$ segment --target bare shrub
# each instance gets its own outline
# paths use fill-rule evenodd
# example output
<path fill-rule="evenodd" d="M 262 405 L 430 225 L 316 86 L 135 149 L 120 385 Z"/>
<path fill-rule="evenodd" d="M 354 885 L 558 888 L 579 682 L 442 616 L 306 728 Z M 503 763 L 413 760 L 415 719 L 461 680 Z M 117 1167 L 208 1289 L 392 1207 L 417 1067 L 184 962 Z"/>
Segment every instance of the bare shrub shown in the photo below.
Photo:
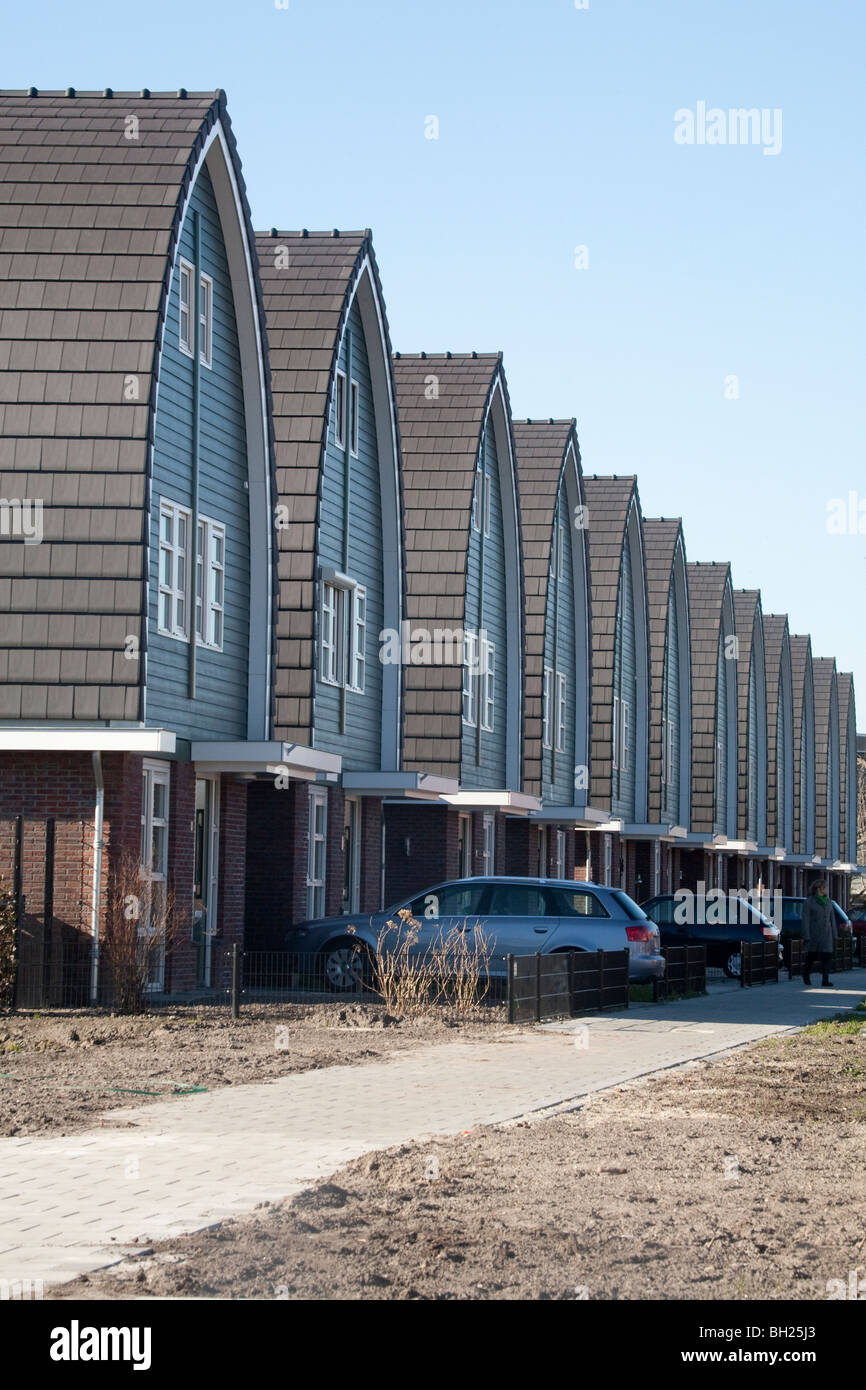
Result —
<path fill-rule="evenodd" d="M 462 1016 L 470 1015 L 479 1008 L 490 989 L 489 966 L 491 949 L 489 941 L 478 921 L 472 924 L 466 918 L 462 925 L 454 926 L 433 949 L 440 987 L 440 997 Z"/>
<path fill-rule="evenodd" d="M 10 1008 L 13 1000 L 17 963 L 17 945 L 16 941 L 17 915 L 14 896 L 8 886 L 0 880 L 0 1007 Z"/>
<path fill-rule="evenodd" d="M 417 950 L 421 924 L 407 909 L 399 909 L 397 922 L 389 919 L 378 935 L 375 949 L 371 953 L 371 988 L 380 995 L 387 1012 L 406 1017 L 417 1017 L 429 1011 L 435 1001 L 438 991 L 434 956 L 431 948 L 421 951 Z"/>
<path fill-rule="evenodd" d="M 121 1012 L 140 1013 L 145 1011 L 148 991 L 158 977 L 162 964 L 183 931 L 183 924 L 172 892 L 167 883 L 153 883 L 142 875 L 140 861 L 136 855 L 126 851 L 112 867 L 107 894 L 101 946 L 102 961 L 111 986 L 111 1003 Z"/>

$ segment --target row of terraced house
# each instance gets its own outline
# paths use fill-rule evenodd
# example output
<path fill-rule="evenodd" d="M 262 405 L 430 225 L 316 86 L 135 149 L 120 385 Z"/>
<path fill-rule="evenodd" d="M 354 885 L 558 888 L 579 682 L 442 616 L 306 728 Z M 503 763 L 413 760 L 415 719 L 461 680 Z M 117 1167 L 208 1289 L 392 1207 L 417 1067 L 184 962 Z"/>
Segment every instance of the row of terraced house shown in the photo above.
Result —
<path fill-rule="evenodd" d="M 493 872 L 595 880 L 624 887 L 638 900 L 685 885 L 801 890 L 820 872 L 844 904 L 855 857 L 856 743 L 853 681 L 780 614 L 764 614 L 759 590 L 737 589 L 728 563 L 689 561 L 680 520 L 645 516 L 636 478 L 585 473 L 573 419 L 513 420 L 501 353 L 394 353 L 370 232 L 253 231 L 224 94 L 28 92 L 0 94 L 0 294 L 0 875 L 25 897 L 20 948 L 31 963 L 101 935 L 111 866 L 132 852 L 150 882 L 170 884 L 189 926 L 165 963 L 165 988 L 208 987 L 218 947 L 278 948 L 290 923 L 319 916 L 364 914 L 446 878 Z"/>

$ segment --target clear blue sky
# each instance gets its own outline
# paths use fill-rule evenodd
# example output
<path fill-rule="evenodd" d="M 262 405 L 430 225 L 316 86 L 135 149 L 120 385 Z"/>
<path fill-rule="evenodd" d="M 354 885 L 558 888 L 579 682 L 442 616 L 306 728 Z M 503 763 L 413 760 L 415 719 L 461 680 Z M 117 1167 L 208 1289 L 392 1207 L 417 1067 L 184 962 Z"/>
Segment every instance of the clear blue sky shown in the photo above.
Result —
<path fill-rule="evenodd" d="M 593 0 L 581 11 L 569 0 L 291 0 L 283 11 L 270 0 L 154 0 L 141 4 L 48 2 L 5 7 L 0 86 L 226 89 L 257 227 L 373 227 L 395 348 L 502 350 L 515 415 L 576 416 L 586 472 L 637 472 L 645 515 L 683 515 L 689 559 L 732 561 L 735 587 L 761 587 L 766 612 L 788 612 L 793 632 L 812 632 L 813 650 L 854 671 L 866 728 L 865 535 L 831 535 L 826 528 L 827 502 L 854 491 L 866 510 L 864 451 L 864 147 L 862 79 L 866 10 L 854 0 L 730 0 L 713 6 L 700 0 Z M 749 145 L 676 145 L 674 111 L 707 106 L 782 109 L 782 151 L 775 157 Z M 589 268 L 574 269 L 576 245 L 589 247 Z M 739 400 L 724 398 L 727 376 L 739 378 Z M 425 139 L 425 118 L 438 117 L 439 140 Z"/>

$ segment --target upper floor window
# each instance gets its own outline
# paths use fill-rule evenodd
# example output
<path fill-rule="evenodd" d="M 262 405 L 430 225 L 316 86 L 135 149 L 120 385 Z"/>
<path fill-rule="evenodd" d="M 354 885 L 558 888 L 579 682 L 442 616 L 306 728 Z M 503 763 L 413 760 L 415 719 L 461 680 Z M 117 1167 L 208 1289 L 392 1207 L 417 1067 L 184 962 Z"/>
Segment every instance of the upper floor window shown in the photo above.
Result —
<path fill-rule="evenodd" d="M 343 371 L 338 369 L 336 374 L 334 412 L 335 432 L 335 443 L 338 448 L 345 448 L 346 438 L 347 378 Z"/>
<path fill-rule="evenodd" d="M 565 580 L 567 543 L 566 528 L 564 524 L 560 523 L 558 529 L 558 560 L 557 571 L 559 580 Z"/>
<path fill-rule="evenodd" d="M 480 460 L 476 465 L 474 489 L 473 493 L 471 523 L 473 530 L 480 533 L 481 527 L 481 518 L 483 501 L 484 475 Z"/>
<path fill-rule="evenodd" d="M 194 328 L 195 316 L 194 293 L 195 273 L 194 266 L 182 258 L 179 265 L 179 347 L 189 357 L 194 356 Z M 200 278 L 199 299 L 200 362 L 210 368 L 212 360 L 213 281 L 209 275 L 202 273 Z"/>
<path fill-rule="evenodd" d="M 196 571 L 196 638 L 203 644 L 222 651 L 224 622 L 225 546 L 225 528 L 222 524 L 199 516 L 197 532 Z"/>
<path fill-rule="evenodd" d="M 482 474 L 483 492 L 483 529 L 485 538 L 489 538 L 491 534 L 491 494 L 492 492 L 491 477 L 488 473 Z"/>
<path fill-rule="evenodd" d="M 358 457 L 359 451 L 359 382 L 353 379 L 350 384 L 349 400 L 350 404 L 350 452 L 354 457 Z"/>
<path fill-rule="evenodd" d="M 330 572 L 322 582 L 320 616 L 320 678 L 325 683 L 340 686 L 358 693 L 364 693 L 366 668 L 366 589 L 345 576 Z"/>
<path fill-rule="evenodd" d="M 191 515 L 188 509 L 163 500 L 160 505 L 159 584 L 158 629 L 162 634 L 183 640 L 188 640 L 189 539 Z"/>
<path fill-rule="evenodd" d="M 543 747 L 547 749 L 552 748 L 553 732 L 553 703 L 554 671 L 552 667 L 545 665 L 543 677 L 543 728 L 542 733 Z"/>
<path fill-rule="evenodd" d="M 558 672 L 556 678 L 556 750 L 561 752 L 565 749 L 567 693 L 567 678 L 564 673 Z"/>
<path fill-rule="evenodd" d="M 463 642 L 463 666 L 462 711 L 463 723 L 474 728 L 477 723 L 477 699 L 478 665 L 477 656 L 478 638 L 476 633 L 464 629 Z"/>
<path fill-rule="evenodd" d="M 495 705 L 495 645 L 488 640 L 482 639 L 482 659 L 481 728 L 486 731 L 494 731 Z"/>

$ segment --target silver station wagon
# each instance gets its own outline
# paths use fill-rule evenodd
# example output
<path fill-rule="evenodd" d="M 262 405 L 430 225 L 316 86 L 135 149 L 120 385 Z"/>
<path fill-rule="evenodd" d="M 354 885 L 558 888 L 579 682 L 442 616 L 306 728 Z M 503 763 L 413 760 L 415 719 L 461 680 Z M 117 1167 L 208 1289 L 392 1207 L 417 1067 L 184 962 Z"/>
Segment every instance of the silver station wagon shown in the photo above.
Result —
<path fill-rule="evenodd" d="M 502 876 L 490 876 L 444 882 L 376 914 L 335 917 L 299 924 L 288 932 L 284 946 L 291 952 L 320 956 L 322 973 L 331 990 L 355 989 L 365 969 L 370 948 L 374 949 L 390 921 L 406 931 L 406 912 L 412 918 L 413 952 L 424 954 L 454 931 L 480 933 L 484 942 L 489 977 L 505 977 L 507 955 L 549 954 L 568 951 L 629 950 L 629 980 L 637 983 L 663 977 L 665 968 L 657 927 L 627 894 L 617 889 L 571 880 Z M 388 935 L 387 949 L 393 949 L 400 934 Z"/>

